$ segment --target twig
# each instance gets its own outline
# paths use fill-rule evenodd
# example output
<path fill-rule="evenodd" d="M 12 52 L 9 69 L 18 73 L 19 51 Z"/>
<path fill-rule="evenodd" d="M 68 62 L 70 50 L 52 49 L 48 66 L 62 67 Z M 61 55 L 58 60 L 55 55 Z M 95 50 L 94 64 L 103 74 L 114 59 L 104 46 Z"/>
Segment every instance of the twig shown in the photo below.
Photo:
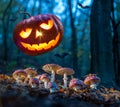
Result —
<path fill-rule="evenodd" d="M 84 6 L 80 3 L 78 3 L 78 7 L 79 6 L 84 9 L 87 9 L 92 7 L 85 5 L 87 6 Z"/>
<path fill-rule="evenodd" d="M 25 14 L 29 16 L 30 17 L 32 16 L 27 12 L 23 12 L 19 11 L 19 13 Z"/>

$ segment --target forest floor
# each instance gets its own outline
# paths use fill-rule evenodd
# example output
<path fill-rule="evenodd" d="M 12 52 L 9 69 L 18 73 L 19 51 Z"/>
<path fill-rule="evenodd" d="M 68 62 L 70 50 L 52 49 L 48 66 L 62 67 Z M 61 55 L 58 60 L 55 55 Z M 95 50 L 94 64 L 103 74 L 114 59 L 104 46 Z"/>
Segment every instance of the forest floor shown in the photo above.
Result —
<path fill-rule="evenodd" d="M 62 89 L 58 92 L 54 93 L 49 93 L 51 92 L 47 89 L 41 88 L 42 89 L 36 88 L 34 89 L 29 86 L 26 86 L 18 85 L 11 76 L 1 74 L 0 77 L 0 107 L 39 107 L 89 107 L 87 106 L 94 107 L 120 107 L 120 91 L 113 88 L 107 88 L 103 86 L 100 86 L 98 89 L 94 90 L 89 89 L 91 88 L 87 88 L 80 90 L 76 91 L 69 89 L 66 90 Z"/>

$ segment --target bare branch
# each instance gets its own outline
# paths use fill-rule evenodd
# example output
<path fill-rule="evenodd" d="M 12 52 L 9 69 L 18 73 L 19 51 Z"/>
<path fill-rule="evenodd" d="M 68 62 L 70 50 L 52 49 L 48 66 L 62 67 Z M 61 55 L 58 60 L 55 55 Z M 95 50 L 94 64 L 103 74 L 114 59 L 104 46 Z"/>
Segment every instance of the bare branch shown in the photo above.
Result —
<path fill-rule="evenodd" d="M 85 5 L 87 6 L 84 6 L 80 3 L 78 3 L 78 7 L 79 6 L 84 9 L 88 9 L 92 7 Z"/>
<path fill-rule="evenodd" d="M 22 12 L 20 10 L 19 13 L 25 14 L 29 16 L 30 17 L 31 17 L 30 13 L 26 12 Z"/>

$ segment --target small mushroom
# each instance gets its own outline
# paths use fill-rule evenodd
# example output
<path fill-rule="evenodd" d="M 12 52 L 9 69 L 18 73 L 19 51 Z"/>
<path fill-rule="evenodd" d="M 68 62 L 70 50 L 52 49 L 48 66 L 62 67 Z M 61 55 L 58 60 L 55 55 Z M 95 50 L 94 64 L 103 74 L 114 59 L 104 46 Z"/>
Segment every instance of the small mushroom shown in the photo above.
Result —
<path fill-rule="evenodd" d="M 24 81 L 27 75 L 25 71 L 21 69 L 17 70 L 13 72 L 13 77 L 16 81 L 19 85 L 20 84 L 23 83 L 23 79 Z"/>
<path fill-rule="evenodd" d="M 47 90 L 48 86 L 48 82 L 50 82 L 50 78 L 48 74 L 42 74 L 40 79 L 43 83 L 44 81 L 44 86 Z"/>
<path fill-rule="evenodd" d="M 42 69 L 46 72 L 51 74 L 51 82 L 54 82 L 55 80 L 55 74 L 58 69 L 62 68 L 62 67 L 56 64 L 47 64 L 43 66 Z"/>
<path fill-rule="evenodd" d="M 39 82 L 39 88 L 43 88 L 42 87 L 41 75 L 38 75 L 34 77 L 37 78 Z"/>
<path fill-rule="evenodd" d="M 27 73 L 27 78 L 29 78 L 29 79 L 36 76 L 37 74 L 37 72 L 35 68 L 32 68 L 30 67 L 23 70 Z"/>
<path fill-rule="evenodd" d="M 83 81 L 76 78 L 74 78 L 70 81 L 69 86 L 69 88 L 75 90 L 75 91 L 85 88 L 85 85 Z"/>
<path fill-rule="evenodd" d="M 89 85 L 91 89 L 97 89 L 97 87 L 100 82 L 100 78 L 95 75 L 97 74 L 91 74 L 87 75 L 87 76 L 84 81 L 85 86 L 86 85 Z"/>
<path fill-rule="evenodd" d="M 60 90 L 58 86 L 55 82 L 49 82 L 48 85 L 48 89 L 50 89 L 50 93 L 58 92 Z"/>
<path fill-rule="evenodd" d="M 28 85 L 29 81 L 29 79 L 35 77 L 37 74 L 37 72 L 35 68 L 27 67 L 29 68 L 24 69 L 24 70 L 27 74 L 27 76 L 24 82 L 24 84 Z"/>
<path fill-rule="evenodd" d="M 74 70 L 70 68 L 62 68 L 58 70 L 57 71 L 56 73 L 60 75 L 61 75 L 65 76 L 63 78 L 64 84 L 64 88 L 67 88 L 67 79 L 68 81 L 67 75 L 71 75 L 74 74 Z"/>
<path fill-rule="evenodd" d="M 41 84 L 42 80 L 41 82 L 41 75 L 38 75 L 34 77 L 38 79 L 40 84 Z"/>
<path fill-rule="evenodd" d="M 30 78 L 29 83 L 29 84 L 31 87 L 32 88 L 38 88 L 39 86 L 39 80 L 36 78 Z"/>

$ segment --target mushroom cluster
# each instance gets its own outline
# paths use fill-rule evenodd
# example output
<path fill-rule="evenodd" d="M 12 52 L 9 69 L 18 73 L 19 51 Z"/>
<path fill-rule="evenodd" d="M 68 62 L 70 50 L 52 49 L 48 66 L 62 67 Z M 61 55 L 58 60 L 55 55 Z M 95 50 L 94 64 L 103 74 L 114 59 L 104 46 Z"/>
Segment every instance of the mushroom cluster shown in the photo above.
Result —
<path fill-rule="evenodd" d="M 45 73 L 41 74 L 39 74 L 35 68 L 30 68 L 30 67 L 23 69 L 18 69 L 13 72 L 12 76 L 8 76 L 3 74 L 0 74 L 0 83 L 4 83 L 5 84 L 8 90 L 9 89 L 13 89 L 19 91 L 18 88 L 20 88 L 20 90 L 26 90 L 26 95 L 30 90 L 30 92 L 34 92 L 38 93 L 34 95 L 40 96 L 38 95 L 42 93 L 43 93 L 47 95 L 50 93 L 55 93 L 50 95 L 54 95 L 59 94 L 64 96 L 66 99 L 66 96 L 70 96 L 82 99 L 88 101 L 92 101 L 106 103 L 106 102 L 113 103 L 119 101 L 120 101 L 120 91 L 119 91 L 112 89 L 105 88 L 100 86 L 98 87 L 99 84 L 101 80 L 96 74 L 88 74 L 83 80 L 75 77 L 73 77 L 73 75 L 75 72 L 72 68 L 62 67 L 56 64 L 47 64 L 42 67 L 42 68 Z M 59 77 L 59 75 L 63 77 L 63 79 L 59 80 L 61 79 L 56 78 L 58 74 Z M 6 85 L 7 84 L 9 84 L 11 85 L 7 85 Z M 9 82 L 10 80 L 11 82 Z M 9 83 L 13 83 L 11 84 Z"/>
<path fill-rule="evenodd" d="M 32 88 L 41 88 L 39 89 L 43 88 L 46 89 L 50 91 L 50 93 L 57 92 L 59 92 L 61 88 L 61 86 L 63 90 L 67 90 L 70 89 L 76 91 L 84 89 L 86 87 L 88 87 L 92 89 L 96 89 L 96 88 L 100 81 L 100 78 L 95 75 L 96 74 L 91 74 L 87 75 L 85 79 L 84 80 L 84 81 L 77 78 L 71 78 L 73 79 L 69 80 L 68 76 L 74 76 L 72 75 L 76 72 L 71 68 L 63 67 L 59 65 L 55 64 L 45 64 L 42 68 L 43 72 L 44 71 L 46 72 L 43 74 L 38 74 L 37 70 L 34 68 L 29 67 L 24 69 L 19 69 L 14 72 L 13 73 L 13 77 L 16 81 L 16 84 L 20 85 L 24 85 L 29 86 Z M 55 79 L 56 75 L 59 75 L 63 76 L 63 85 L 62 82 L 59 82 L 59 84 L 56 78 Z M 51 75 L 51 76 L 49 75 L 50 73 Z"/>

